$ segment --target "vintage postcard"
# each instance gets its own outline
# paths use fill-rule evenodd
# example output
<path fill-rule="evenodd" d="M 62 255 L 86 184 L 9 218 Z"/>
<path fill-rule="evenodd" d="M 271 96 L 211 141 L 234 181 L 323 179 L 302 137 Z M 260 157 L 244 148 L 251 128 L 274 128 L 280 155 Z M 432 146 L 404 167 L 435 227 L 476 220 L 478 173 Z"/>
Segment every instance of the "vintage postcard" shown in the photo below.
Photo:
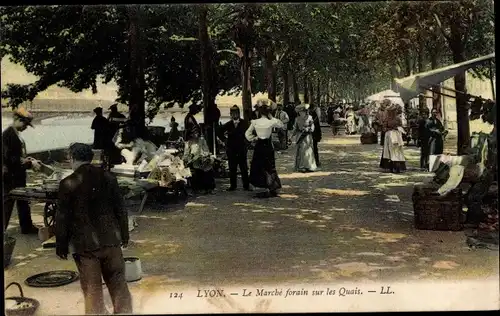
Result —
<path fill-rule="evenodd" d="M 167 314 L 496 310 L 500 309 L 496 87 L 494 2 L 489 0 L 401 1 L 297 3 L 259 3 L 1 6 L 2 175 L 4 234 L 4 286 L 6 315 Z"/>

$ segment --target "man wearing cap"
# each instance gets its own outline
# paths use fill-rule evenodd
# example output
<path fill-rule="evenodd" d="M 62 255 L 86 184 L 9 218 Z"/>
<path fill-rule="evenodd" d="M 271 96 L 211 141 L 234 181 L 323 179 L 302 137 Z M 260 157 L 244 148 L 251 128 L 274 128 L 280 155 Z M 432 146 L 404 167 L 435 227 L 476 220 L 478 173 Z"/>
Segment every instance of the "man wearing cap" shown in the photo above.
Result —
<path fill-rule="evenodd" d="M 231 120 L 223 125 L 220 131 L 221 137 L 227 132 L 226 153 L 227 153 L 230 176 L 230 187 L 226 190 L 233 191 L 237 189 L 237 171 L 238 165 L 240 170 L 244 189 L 248 191 L 249 189 L 248 162 L 247 164 L 247 141 L 245 137 L 245 133 L 249 126 L 249 123 L 245 120 L 241 119 L 240 115 L 240 111 L 237 105 L 234 105 L 230 110 Z"/>
<path fill-rule="evenodd" d="M 119 122 L 113 122 L 113 119 L 125 119 L 126 117 L 125 115 L 119 112 L 117 108 L 117 104 L 114 104 L 110 106 L 110 113 L 108 117 L 108 121 L 110 122 L 110 129 L 111 137 L 112 139 L 115 135 L 119 127 Z"/>
<path fill-rule="evenodd" d="M 123 199 L 116 179 L 110 172 L 96 166 L 91 165 L 93 154 L 91 146 L 80 143 L 71 144 L 69 149 L 72 168 L 74 172 L 60 182 L 58 196 L 58 208 L 56 214 L 56 255 L 65 261 L 71 251 L 78 270 L 85 303 L 85 314 L 108 314 L 104 304 L 102 280 L 105 282 L 112 300 L 115 314 L 132 313 L 132 301 L 125 277 L 125 263 L 121 247 L 126 247 L 129 241 L 128 215 L 123 206 Z"/>
<path fill-rule="evenodd" d="M 103 115 L 103 109 L 100 107 L 96 107 L 93 111 L 96 115 L 92 122 L 91 129 L 95 130 L 94 131 L 94 136 L 93 149 L 104 149 L 109 146 L 114 135 L 110 134 L 109 122 Z"/>
<path fill-rule="evenodd" d="M 7 229 L 13 209 L 15 201 L 6 197 L 11 190 L 17 187 L 26 187 L 27 175 L 26 170 L 31 169 L 38 170 L 40 167 L 39 162 L 32 158 L 26 158 L 26 147 L 24 142 L 20 135 L 20 133 L 26 130 L 28 126 L 33 127 L 32 123 L 33 117 L 25 108 L 21 107 L 14 111 L 14 120 L 12 125 L 2 132 L 3 178 L 3 194 L 4 200 L 3 204 L 4 218 L 4 229 Z M 17 207 L 20 227 L 23 234 L 38 234 L 38 228 L 34 226 L 31 217 L 29 202 L 25 201 L 17 200 Z"/>

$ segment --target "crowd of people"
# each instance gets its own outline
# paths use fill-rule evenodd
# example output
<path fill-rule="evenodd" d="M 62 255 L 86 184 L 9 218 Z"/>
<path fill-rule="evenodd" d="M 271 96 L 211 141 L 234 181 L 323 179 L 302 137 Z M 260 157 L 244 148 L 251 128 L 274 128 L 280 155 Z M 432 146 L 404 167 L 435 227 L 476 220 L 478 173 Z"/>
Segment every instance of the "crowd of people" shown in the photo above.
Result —
<path fill-rule="evenodd" d="M 128 244 L 128 214 L 124 209 L 116 178 L 107 170 L 91 164 L 96 149 L 116 148 L 117 164 L 123 161 L 127 144 L 140 142 L 139 134 L 127 127 L 125 116 L 117 111 L 117 107 L 113 104 L 109 118 L 104 118 L 101 107 L 94 110 L 95 116 L 91 126 L 95 134 L 93 146 L 79 143 L 70 146 L 70 161 L 73 174 L 62 180 L 59 187 L 59 206 L 56 216 L 56 253 L 62 259 L 66 259 L 71 251 L 80 274 L 80 280 L 85 299 L 85 313 L 98 314 L 105 312 L 102 291 L 102 276 L 110 292 L 116 313 L 132 313 L 130 293 L 125 280 L 125 265 L 121 248 Z M 242 118 L 240 109 L 235 104 L 230 110 L 231 120 L 215 128 L 217 142 L 225 148 L 228 161 L 230 184 L 226 191 L 237 191 L 239 169 L 244 190 L 261 189 L 255 196 L 259 198 L 277 197 L 282 186 L 276 167 L 276 152 L 290 149 L 291 144 L 295 155 L 294 170 L 298 172 L 316 172 L 320 166 L 318 143 L 322 140 L 321 123 L 321 107 L 305 104 L 282 106 L 264 98 L 256 103 L 253 120 L 247 121 Z M 398 174 L 406 169 L 403 138 L 406 133 L 402 116 L 404 109 L 400 106 L 385 99 L 377 108 L 374 104 L 356 109 L 353 105 L 331 107 L 323 110 L 336 135 L 336 120 L 344 116 L 347 122 L 347 135 L 355 131 L 380 134 L 380 143 L 383 147 L 379 167 Z M 20 133 L 32 125 L 33 116 L 22 107 L 14 111 L 13 124 L 2 132 L 4 219 L 4 230 L 8 225 L 15 203 L 7 195 L 14 187 L 26 187 L 26 169 L 40 170 L 40 162 L 26 155 L 26 147 Z M 203 108 L 192 104 L 184 120 L 184 132 L 179 131 L 177 122 L 172 118 L 169 139 L 184 142 L 183 160 L 191 170 L 191 187 L 194 192 L 213 193 L 216 185 L 213 165 L 214 157 L 205 140 L 204 130 L 195 117 Z M 424 109 L 418 121 L 418 144 L 421 149 L 420 167 L 428 170 L 429 156 L 442 154 L 446 132 L 436 110 L 429 111 Z M 16 201 L 22 234 L 35 234 L 39 230 L 32 222 L 30 208 L 28 202 Z M 249 168 L 247 157 L 249 148 L 254 148 Z M 273 142 L 273 133 L 277 133 L 278 145 Z"/>

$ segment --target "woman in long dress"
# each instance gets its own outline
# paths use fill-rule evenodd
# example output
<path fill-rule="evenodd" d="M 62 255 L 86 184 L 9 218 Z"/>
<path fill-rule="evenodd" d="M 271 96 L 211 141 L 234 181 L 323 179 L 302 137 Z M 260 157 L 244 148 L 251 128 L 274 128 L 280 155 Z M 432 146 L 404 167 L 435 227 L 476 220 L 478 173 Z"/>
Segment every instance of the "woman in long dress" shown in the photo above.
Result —
<path fill-rule="evenodd" d="M 350 135 L 355 133 L 356 132 L 355 113 L 352 106 L 349 106 L 346 112 L 345 119 L 346 117 L 347 123 L 347 133 Z"/>
<path fill-rule="evenodd" d="M 400 107 L 394 103 L 386 109 L 386 119 L 383 123 L 385 132 L 385 136 L 382 155 L 380 163 L 380 167 L 393 173 L 399 173 L 406 170 L 405 156 L 403 150 L 404 142 L 402 136 L 402 121 L 400 116 L 398 113 Z"/>
<path fill-rule="evenodd" d="M 200 107 L 193 104 L 189 107 L 189 111 L 184 120 L 185 134 L 185 147 L 183 160 L 187 167 L 188 165 L 192 172 L 191 183 L 191 187 L 194 193 L 202 191 L 207 194 L 213 192 L 215 188 L 215 177 L 213 169 L 213 158 L 210 153 L 202 132 L 201 128 L 194 116 L 200 112 Z"/>
<path fill-rule="evenodd" d="M 316 172 L 317 166 L 314 155 L 313 144 L 313 133 L 315 128 L 312 116 L 308 113 L 309 105 L 307 104 L 301 104 L 296 107 L 297 117 L 294 124 L 294 129 L 291 137 L 296 137 L 296 148 L 295 167 L 295 171 L 306 172 Z"/>
<path fill-rule="evenodd" d="M 257 193 L 256 198 L 278 197 L 278 191 L 281 187 L 281 182 L 278 176 L 275 163 L 275 153 L 272 141 L 272 132 L 274 128 L 284 128 L 283 122 L 271 116 L 270 101 L 265 100 L 261 100 L 257 102 L 256 108 L 259 113 L 260 118 L 252 120 L 249 127 L 245 133 L 246 139 L 251 142 L 255 142 L 249 177 L 251 183 L 254 187 L 266 189 L 266 192 Z"/>

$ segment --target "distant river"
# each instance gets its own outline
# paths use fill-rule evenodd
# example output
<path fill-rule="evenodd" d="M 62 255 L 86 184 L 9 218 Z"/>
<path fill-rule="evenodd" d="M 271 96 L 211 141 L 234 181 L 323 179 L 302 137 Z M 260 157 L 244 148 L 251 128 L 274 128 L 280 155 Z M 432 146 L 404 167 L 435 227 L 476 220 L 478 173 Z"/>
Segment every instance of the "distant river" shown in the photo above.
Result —
<path fill-rule="evenodd" d="M 31 153 L 67 147 L 73 142 L 93 143 L 93 131 L 90 127 L 93 119 L 93 116 L 75 117 L 59 116 L 42 120 L 39 124 L 34 124 L 36 128 L 29 128 L 22 133 L 22 138 L 26 141 L 27 153 Z M 172 114 L 178 123 L 180 129 L 184 129 L 183 122 L 186 113 L 177 112 L 179 113 L 170 113 L 167 118 L 156 118 L 149 126 L 164 126 L 167 133 L 170 130 L 169 125 Z M 13 121 L 8 118 L 2 118 L 2 132 Z M 203 122 L 202 113 L 196 116 L 199 123 Z M 228 121 L 230 117 L 224 117 L 220 119 L 223 124 Z"/>

